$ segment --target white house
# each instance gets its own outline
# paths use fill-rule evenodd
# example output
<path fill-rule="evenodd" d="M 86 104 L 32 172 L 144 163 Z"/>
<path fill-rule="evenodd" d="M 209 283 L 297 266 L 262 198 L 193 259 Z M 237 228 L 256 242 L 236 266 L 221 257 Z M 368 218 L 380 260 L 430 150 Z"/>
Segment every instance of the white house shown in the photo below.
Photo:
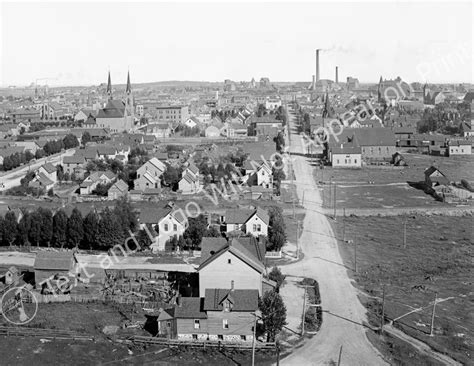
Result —
<path fill-rule="evenodd" d="M 253 210 L 245 210 L 235 209 L 227 210 L 223 219 L 226 226 L 226 232 L 239 231 L 258 237 L 259 235 L 268 236 L 269 216 L 267 212 L 259 207 Z"/>
<path fill-rule="evenodd" d="M 197 126 L 199 122 L 199 120 L 197 118 L 193 117 L 189 117 L 184 123 L 184 125 L 190 128 L 193 128 Z"/>
<path fill-rule="evenodd" d="M 331 149 L 330 158 L 333 167 L 349 167 L 356 168 L 361 167 L 362 161 L 361 148 L 356 146 L 344 146 L 334 147 Z"/>
<path fill-rule="evenodd" d="M 137 178 L 134 182 L 134 186 L 135 190 L 143 191 L 147 188 L 157 188 L 161 187 L 161 182 L 160 178 L 166 169 L 166 165 L 155 156 L 140 167 L 137 171 Z"/>
<path fill-rule="evenodd" d="M 43 174 L 56 184 L 57 180 L 57 168 L 53 164 L 48 162 L 40 167 L 37 172 L 37 174 Z"/>
<path fill-rule="evenodd" d="M 456 155 L 471 155 L 472 153 L 472 142 L 470 141 L 462 141 L 459 140 L 455 141 L 451 141 L 449 144 L 449 156 Z"/>
<path fill-rule="evenodd" d="M 273 180 L 272 169 L 268 164 L 264 163 L 257 163 L 253 162 L 247 160 L 244 164 L 245 172 L 247 177 L 242 180 L 250 186 L 261 186 L 265 188 L 273 188 Z"/>
<path fill-rule="evenodd" d="M 182 210 L 175 208 L 143 208 L 140 213 L 139 222 L 141 229 L 144 229 L 146 225 L 152 225 L 159 234 L 154 243 L 150 246 L 153 251 L 164 251 L 166 242 L 174 236 L 178 238 L 182 236 L 186 228 L 187 218 Z"/>
<path fill-rule="evenodd" d="M 84 180 L 80 185 L 80 195 L 88 195 L 92 193 L 97 187 L 100 184 L 104 185 L 112 183 L 115 178 L 115 174 L 110 171 L 96 171 L 98 172 L 93 172 L 87 177 Z"/>
<path fill-rule="evenodd" d="M 179 180 L 178 185 L 179 187 L 179 191 L 184 194 L 189 194 L 196 193 L 198 192 L 200 188 L 199 181 L 199 177 L 197 176 L 192 175 L 192 174 L 188 172 Z"/>

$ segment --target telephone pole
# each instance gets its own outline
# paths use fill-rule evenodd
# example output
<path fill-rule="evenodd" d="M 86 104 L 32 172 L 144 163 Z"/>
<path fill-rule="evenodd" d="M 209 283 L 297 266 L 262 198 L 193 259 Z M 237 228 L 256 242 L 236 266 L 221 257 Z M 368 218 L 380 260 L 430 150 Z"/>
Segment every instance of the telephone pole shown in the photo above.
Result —
<path fill-rule="evenodd" d="M 333 205 L 334 209 L 334 221 L 336 221 L 336 191 L 337 185 L 335 181 L 334 184 L 334 197 L 333 195 L 334 201 Z"/>
<path fill-rule="evenodd" d="M 406 244 L 408 243 L 406 241 L 407 237 L 406 239 L 407 233 L 407 217 L 405 216 L 404 224 L 403 237 L 403 248 L 406 248 Z"/>
<path fill-rule="evenodd" d="M 253 335 L 252 346 L 252 366 L 256 365 L 255 364 L 255 350 L 256 336 L 257 318 L 257 314 L 255 313 L 253 314 L 255 318 L 254 319 Z"/>
<path fill-rule="evenodd" d="M 306 297 L 306 284 L 304 287 L 304 299 L 302 313 L 302 329 L 301 336 L 304 336 L 305 326 L 305 315 Z"/>
<path fill-rule="evenodd" d="M 437 299 L 437 294 L 435 291 L 435 295 L 433 304 L 431 320 L 430 332 L 430 336 L 433 336 L 434 324 L 435 315 L 435 311 Z"/>
<path fill-rule="evenodd" d="M 382 294 L 382 307 L 381 322 L 380 326 L 381 334 L 383 334 L 384 319 L 385 315 L 384 303 L 385 301 L 385 285 L 383 285 Z"/>
<path fill-rule="evenodd" d="M 343 209 L 343 241 L 345 244 L 345 206 Z"/>
<path fill-rule="evenodd" d="M 357 272 L 357 242 L 358 241 L 354 240 L 354 270 L 356 274 Z"/>
<path fill-rule="evenodd" d="M 337 365 L 340 366 L 341 363 L 342 353 L 343 346 L 341 345 L 338 358 L 338 362 Z"/>

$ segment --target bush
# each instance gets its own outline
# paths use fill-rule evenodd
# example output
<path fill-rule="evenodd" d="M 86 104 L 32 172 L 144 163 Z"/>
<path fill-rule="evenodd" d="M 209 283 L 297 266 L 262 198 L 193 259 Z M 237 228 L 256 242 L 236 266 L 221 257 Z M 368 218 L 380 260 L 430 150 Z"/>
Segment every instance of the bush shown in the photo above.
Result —
<path fill-rule="evenodd" d="M 274 266 L 268 275 L 268 278 L 271 280 L 276 282 L 277 284 L 276 290 L 278 291 L 285 279 L 285 276 L 278 267 Z"/>

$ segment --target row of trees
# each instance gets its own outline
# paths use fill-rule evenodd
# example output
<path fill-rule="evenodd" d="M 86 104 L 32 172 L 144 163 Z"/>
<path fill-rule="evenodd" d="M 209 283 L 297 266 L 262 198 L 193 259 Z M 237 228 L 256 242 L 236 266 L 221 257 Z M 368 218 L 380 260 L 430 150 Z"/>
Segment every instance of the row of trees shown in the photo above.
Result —
<path fill-rule="evenodd" d="M 44 145 L 43 149 L 38 149 L 34 155 L 28 150 L 24 152 L 18 152 L 4 158 L 2 169 L 6 171 L 17 168 L 18 167 L 29 162 L 34 158 L 38 159 L 54 154 L 61 152 L 62 149 L 68 149 L 73 148 L 79 146 L 79 142 L 75 135 L 71 134 L 67 134 L 62 140 L 55 140 L 49 141 Z"/>
<path fill-rule="evenodd" d="M 84 218 L 78 208 L 74 209 L 69 217 L 61 208 L 53 214 L 51 210 L 41 207 L 31 212 L 23 211 L 19 221 L 14 211 L 8 211 L 4 217 L 0 217 L 0 242 L 4 245 L 11 245 L 16 244 L 22 246 L 30 245 L 63 248 L 82 248 L 102 250 L 107 250 L 118 244 L 123 244 L 130 235 L 130 231 L 135 232 L 138 226 L 135 212 L 131 208 L 129 202 L 123 199 L 118 201 L 113 209 L 106 208 L 99 214 L 91 210 Z"/>

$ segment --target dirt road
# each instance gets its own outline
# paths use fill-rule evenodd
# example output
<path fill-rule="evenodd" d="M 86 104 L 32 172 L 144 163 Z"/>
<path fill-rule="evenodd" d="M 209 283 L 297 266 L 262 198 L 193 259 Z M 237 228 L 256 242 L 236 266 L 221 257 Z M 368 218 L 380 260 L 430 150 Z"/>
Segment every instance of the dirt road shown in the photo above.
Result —
<path fill-rule="evenodd" d="M 292 130 L 290 149 L 291 153 L 297 153 L 292 160 L 296 178 L 295 182 L 300 200 L 305 192 L 305 201 L 304 205 L 307 211 L 304 221 L 304 231 L 300 239 L 301 247 L 305 257 L 301 262 L 280 267 L 285 274 L 314 278 L 319 282 L 323 311 L 323 324 L 317 335 L 307 341 L 304 345 L 282 360 L 282 365 L 328 365 L 333 361 L 337 362 L 340 348 L 343 345 L 341 365 L 382 365 L 386 364 L 379 353 L 371 344 L 367 338 L 362 323 L 366 322 L 366 311 L 357 298 L 357 293 L 350 281 L 338 250 L 337 243 L 333 237 L 333 233 L 327 218 L 321 212 L 321 200 L 320 193 L 313 179 L 312 169 L 302 154 L 303 148 L 301 137 Z M 295 118 L 290 112 L 290 127 L 294 124 Z"/>

